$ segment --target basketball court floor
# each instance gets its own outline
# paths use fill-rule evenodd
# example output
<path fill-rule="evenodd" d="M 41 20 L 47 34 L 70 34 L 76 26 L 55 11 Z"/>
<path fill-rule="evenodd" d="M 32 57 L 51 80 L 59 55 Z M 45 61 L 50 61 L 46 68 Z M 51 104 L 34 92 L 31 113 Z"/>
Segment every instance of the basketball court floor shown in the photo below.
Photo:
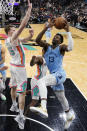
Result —
<path fill-rule="evenodd" d="M 65 93 L 70 105 L 70 108 L 74 110 L 76 115 L 76 119 L 73 122 L 68 131 L 87 131 L 87 64 L 86 66 L 87 60 L 87 33 L 72 27 L 70 27 L 70 31 L 72 32 L 72 36 L 74 40 L 74 49 L 70 52 L 65 54 L 63 66 L 66 71 L 67 75 L 67 79 L 64 84 L 65 86 Z M 27 115 L 27 119 L 25 125 L 24 131 L 64 131 L 64 122 L 60 116 L 62 112 L 62 108 L 60 104 L 54 94 L 52 90 L 53 89 L 48 88 L 48 101 L 47 105 L 49 117 L 46 119 L 42 118 L 38 115 L 31 112 L 29 113 L 31 114 Z M 17 114 L 10 112 L 9 109 L 11 105 L 11 101 L 10 90 L 8 86 L 10 75 L 9 69 L 8 68 L 7 73 L 6 89 L 4 92 L 7 98 L 7 101 L 1 101 L 0 99 L 0 131 L 20 131 L 17 124 L 14 120 L 15 115 L 17 115 Z M 27 42 L 29 43 L 24 43 L 24 46 L 26 58 L 26 66 L 28 81 L 28 87 L 26 88 L 30 89 L 30 78 L 32 78 L 33 77 L 35 72 L 36 66 L 32 67 L 30 67 L 29 62 L 33 54 L 34 55 L 41 55 L 41 48 L 38 46 L 30 46 L 31 42 Z M 32 25 L 31 23 L 31 26 L 34 30 L 34 36 L 33 38 L 35 39 L 37 35 L 42 29 L 44 25 L 38 24 Z M 67 37 L 63 30 L 58 30 L 54 28 L 53 27 L 52 33 L 52 37 L 50 41 L 50 43 L 54 35 L 55 34 L 61 31 L 64 37 L 64 43 L 67 44 Z M 6 48 L 6 66 L 7 64 L 9 68 L 10 67 L 9 63 L 10 59 L 10 56 Z M 25 37 L 28 33 L 29 28 L 26 28 L 19 37 Z M 28 103 L 29 104 L 31 100 L 31 95 L 27 95 L 26 98 L 26 103 L 25 110 Z M 0 28 L 0 37 L 1 39 L 5 37 L 4 34 L 4 29 Z M 1 40 L 1 41 L 4 47 L 5 46 L 4 41 L 5 40 Z M 42 38 L 45 39 L 45 36 Z"/>

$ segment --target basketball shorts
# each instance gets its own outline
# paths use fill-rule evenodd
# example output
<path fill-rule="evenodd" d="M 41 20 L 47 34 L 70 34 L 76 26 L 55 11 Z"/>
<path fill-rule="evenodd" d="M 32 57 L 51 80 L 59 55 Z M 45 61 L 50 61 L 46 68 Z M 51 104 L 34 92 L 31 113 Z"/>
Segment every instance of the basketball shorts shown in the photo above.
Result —
<path fill-rule="evenodd" d="M 2 71 L 0 71 L 1 75 L 4 77 L 6 77 L 6 71 L 4 70 Z M 4 64 L 2 64 L 1 63 L 0 68 L 4 66 Z"/>
<path fill-rule="evenodd" d="M 11 76 L 10 83 L 9 84 L 10 88 L 17 87 L 16 90 L 18 93 L 25 92 L 27 88 L 27 76 L 25 67 L 19 67 L 11 66 L 10 68 Z"/>
<path fill-rule="evenodd" d="M 58 90 L 59 91 L 64 90 L 64 86 L 63 83 L 65 82 L 66 78 L 66 73 L 64 72 L 58 72 L 58 71 L 52 74 L 53 75 L 54 75 L 56 79 L 56 83 L 57 81 L 56 85 L 52 86 L 51 86 L 54 91 Z"/>

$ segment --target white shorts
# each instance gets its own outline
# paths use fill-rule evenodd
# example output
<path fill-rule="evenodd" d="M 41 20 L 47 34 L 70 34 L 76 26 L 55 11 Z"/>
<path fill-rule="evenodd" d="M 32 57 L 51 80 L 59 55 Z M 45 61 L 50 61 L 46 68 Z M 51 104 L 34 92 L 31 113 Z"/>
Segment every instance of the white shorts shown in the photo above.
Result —
<path fill-rule="evenodd" d="M 9 84 L 10 88 L 15 87 L 17 87 L 17 90 L 16 91 L 20 93 L 21 92 L 22 92 L 26 91 L 27 85 L 27 76 L 25 67 L 19 67 L 11 66 L 10 68 L 11 76 L 10 83 Z"/>
<path fill-rule="evenodd" d="M 34 78 L 32 78 L 31 81 L 31 85 L 32 95 L 32 99 L 34 99 L 39 100 L 39 88 L 37 82 L 38 84 L 38 80 Z"/>

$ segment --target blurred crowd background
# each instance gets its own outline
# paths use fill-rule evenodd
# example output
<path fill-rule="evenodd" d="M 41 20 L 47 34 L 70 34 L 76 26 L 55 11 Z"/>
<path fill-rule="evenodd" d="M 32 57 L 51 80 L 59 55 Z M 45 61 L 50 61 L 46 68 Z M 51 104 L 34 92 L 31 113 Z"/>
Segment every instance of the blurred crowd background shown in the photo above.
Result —
<path fill-rule="evenodd" d="M 70 25 L 84 30 L 85 31 L 87 31 L 87 0 L 31 0 L 31 1 L 33 5 L 31 17 L 27 26 L 28 28 L 29 26 L 29 24 L 37 24 L 44 23 L 46 22 L 48 18 L 52 17 L 56 17 L 61 16 L 66 18 L 69 23 L 70 21 Z M 3 26 L 8 23 L 12 23 L 16 24 L 17 28 L 18 27 L 21 21 L 24 16 L 27 9 L 27 0 L 15 0 L 16 3 L 19 3 L 17 4 L 15 4 L 13 8 L 13 15 L 11 15 L 7 13 L 6 13 L 3 15 L 2 11 L 0 14 L 0 27 L 4 27 Z"/>

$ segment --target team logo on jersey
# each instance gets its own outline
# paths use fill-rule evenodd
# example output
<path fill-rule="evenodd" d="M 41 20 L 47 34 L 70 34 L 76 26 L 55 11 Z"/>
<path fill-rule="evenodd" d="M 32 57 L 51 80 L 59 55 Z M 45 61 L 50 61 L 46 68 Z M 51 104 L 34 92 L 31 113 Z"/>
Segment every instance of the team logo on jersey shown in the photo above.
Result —
<path fill-rule="evenodd" d="M 58 76 L 59 78 L 60 80 L 62 77 L 62 75 Z"/>
<path fill-rule="evenodd" d="M 52 56 L 49 57 L 49 62 L 54 62 L 54 57 Z"/>

